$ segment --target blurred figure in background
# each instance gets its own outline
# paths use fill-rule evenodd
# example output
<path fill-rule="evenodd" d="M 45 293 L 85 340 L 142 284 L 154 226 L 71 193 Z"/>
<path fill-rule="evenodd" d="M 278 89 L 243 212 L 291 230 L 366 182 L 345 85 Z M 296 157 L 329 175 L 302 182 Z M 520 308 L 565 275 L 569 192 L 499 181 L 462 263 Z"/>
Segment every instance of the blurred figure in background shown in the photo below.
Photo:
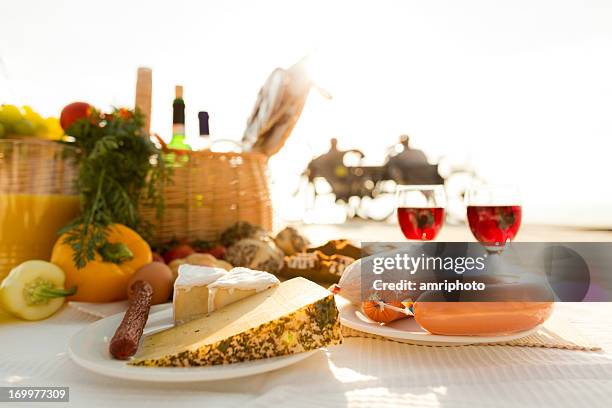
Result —
<path fill-rule="evenodd" d="M 364 156 L 363 152 L 356 149 L 342 150 L 338 150 L 338 141 L 335 137 L 330 140 L 330 149 L 322 155 L 315 158 L 309 163 L 307 171 L 308 177 L 310 182 L 314 182 L 315 178 L 320 177 L 324 178 L 330 185 L 337 199 L 347 201 L 351 194 L 350 175 L 349 169 L 345 163 L 345 154 L 350 153 L 357 157 L 357 161 L 361 160 Z M 351 166 L 354 164 L 347 164 Z"/>
<path fill-rule="evenodd" d="M 418 149 L 414 149 L 410 147 L 410 140 L 408 135 L 401 135 L 398 144 L 390 148 L 387 154 L 386 164 L 387 177 L 399 184 L 444 184 L 443 179 L 438 175 L 437 165 L 430 165 L 424 152 Z"/>
<path fill-rule="evenodd" d="M 335 167 L 338 163 L 342 163 L 344 154 L 345 152 L 339 150 L 337 146 L 338 142 L 337 138 L 331 138 L 330 141 L 330 149 L 324 154 L 320 156 L 316 159 L 321 163 L 326 163 L 331 167 Z"/>
<path fill-rule="evenodd" d="M 329 179 L 334 177 L 343 178 L 347 176 L 348 172 L 345 161 L 345 155 L 348 153 L 352 153 L 358 157 L 358 160 L 362 159 L 365 155 L 361 151 L 356 149 L 344 150 L 339 150 L 337 146 L 338 141 L 335 137 L 330 140 L 330 148 L 327 152 L 311 161 L 309 165 L 310 174 L 314 177 L 321 176 Z"/>
<path fill-rule="evenodd" d="M 404 149 L 397 155 L 394 158 L 400 162 L 402 166 L 409 167 L 427 165 L 428 161 L 426 156 L 423 151 L 418 149 L 414 149 L 410 147 L 410 139 L 408 135 L 401 135 L 400 138 L 399 143 Z"/>

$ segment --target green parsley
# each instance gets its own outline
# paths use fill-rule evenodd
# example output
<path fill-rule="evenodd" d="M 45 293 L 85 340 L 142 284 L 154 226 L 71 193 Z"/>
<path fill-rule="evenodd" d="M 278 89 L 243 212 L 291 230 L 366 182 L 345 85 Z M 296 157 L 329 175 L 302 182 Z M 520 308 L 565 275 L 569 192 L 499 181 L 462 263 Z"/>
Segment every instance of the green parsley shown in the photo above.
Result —
<path fill-rule="evenodd" d="M 123 224 L 133 229 L 149 241 L 152 234 L 152 226 L 140 216 L 139 209 L 144 206 L 156 208 L 158 219 L 163 212 L 164 204 L 162 192 L 164 184 L 169 180 L 169 170 L 165 165 L 162 152 L 152 143 L 149 137 L 143 130 L 144 119 L 140 113 L 121 108 L 114 110 L 112 114 L 106 115 L 94 110 L 88 118 L 76 121 L 66 132 L 75 139 L 71 144 L 77 148 L 77 161 L 80 168 L 76 185 L 81 201 L 81 214 L 59 232 L 68 233 L 64 242 L 74 249 L 74 264 L 80 269 L 94 258 L 96 252 L 103 253 L 102 249 L 108 247 L 107 236 L 107 228 L 110 224 L 117 223 Z"/>

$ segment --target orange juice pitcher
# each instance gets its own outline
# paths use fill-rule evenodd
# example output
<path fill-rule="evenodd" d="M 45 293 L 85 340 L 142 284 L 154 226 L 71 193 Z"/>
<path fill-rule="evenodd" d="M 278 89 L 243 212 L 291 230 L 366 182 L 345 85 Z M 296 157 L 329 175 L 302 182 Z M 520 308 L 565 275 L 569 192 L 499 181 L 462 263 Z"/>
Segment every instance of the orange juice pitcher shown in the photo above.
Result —
<path fill-rule="evenodd" d="M 73 148 L 53 142 L 38 140 L 18 139 L 20 140 L 0 140 L 0 282 L 13 267 L 24 261 L 32 259 L 49 260 L 53 245 L 58 238 L 57 231 L 78 215 L 80 204 L 74 188 L 74 181 L 77 173 Z"/>

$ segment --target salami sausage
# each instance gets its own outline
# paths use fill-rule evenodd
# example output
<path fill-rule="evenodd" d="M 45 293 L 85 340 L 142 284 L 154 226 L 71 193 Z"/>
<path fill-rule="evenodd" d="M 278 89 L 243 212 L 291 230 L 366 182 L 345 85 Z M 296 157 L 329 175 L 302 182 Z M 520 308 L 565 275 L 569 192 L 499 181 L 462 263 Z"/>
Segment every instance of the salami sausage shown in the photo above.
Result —
<path fill-rule="evenodd" d="M 126 312 L 123 319 L 110 342 L 109 349 L 110 353 L 114 358 L 122 360 L 128 359 L 136 353 L 143 330 L 148 318 L 153 292 L 152 286 L 147 282 L 140 280 L 133 283 L 130 289 L 133 294 Z"/>
<path fill-rule="evenodd" d="M 523 284 L 513 285 L 491 285 L 489 292 L 489 301 L 478 301 L 478 294 L 466 293 L 464 297 L 468 301 L 454 302 L 445 302 L 439 293 L 433 292 L 426 292 L 417 301 L 414 307 L 415 319 L 421 327 L 433 334 L 444 335 L 464 335 L 468 336 L 505 335 L 531 329 L 545 322 L 551 315 L 553 308 L 553 302 L 548 300 L 549 295 L 546 288 L 536 285 Z"/>

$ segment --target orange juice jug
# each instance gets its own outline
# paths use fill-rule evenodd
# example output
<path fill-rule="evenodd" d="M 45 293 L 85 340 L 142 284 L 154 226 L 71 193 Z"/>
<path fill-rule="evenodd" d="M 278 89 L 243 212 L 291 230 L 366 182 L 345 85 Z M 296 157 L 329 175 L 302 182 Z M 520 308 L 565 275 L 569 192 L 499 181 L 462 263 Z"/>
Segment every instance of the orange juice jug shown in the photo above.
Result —
<path fill-rule="evenodd" d="M 76 175 L 72 149 L 55 142 L 22 139 L 18 140 L 0 140 L 0 281 L 4 278 L 12 268 L 24 261 L 32 259 L 49 260 L 53 245 L 58 237 L 57 230 L 68 223 L 78 215 L 80 205 L 78 196 L 74 194 L 74 179 Z"/>

